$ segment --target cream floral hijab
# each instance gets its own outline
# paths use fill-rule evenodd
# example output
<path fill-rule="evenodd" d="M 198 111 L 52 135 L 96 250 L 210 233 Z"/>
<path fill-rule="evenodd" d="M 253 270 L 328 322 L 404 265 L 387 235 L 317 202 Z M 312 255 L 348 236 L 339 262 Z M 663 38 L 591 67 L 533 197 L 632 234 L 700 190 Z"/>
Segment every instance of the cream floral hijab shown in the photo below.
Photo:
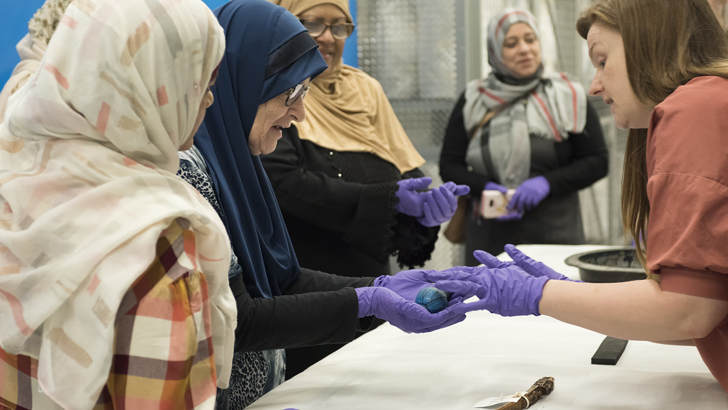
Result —
<path fill-rule="evenodd" d="M 68 7 L 36 72 L 19 92 L 0 129 L 0 347 L 10 353 L 39 358 L 38 379 L 42 391 L 64 408 L 92 408 L 108 377 L 114 342 L 114 318 L 123 295 L 152 262 L 158 237 L 177 217 L 188 219 L 196 240 L 196 260 L 181 261 L 186 267 L 206 274 L 212 317 L 213 341 L 219 388 L 227 386 L 232 356 L 236 309 L 227 278 L 231 249 L 224 226 L 214 210 L 195 190 L 173 174 L 179 166 L 177 150 L 190 137 L 206 86 L 224 51 L 224 34 L 213 14 L 201 0 L 183 0 L 152 2 L 141 0 L 76 0 Z M 88 395 L 73 395 L 80 390 Z"/>

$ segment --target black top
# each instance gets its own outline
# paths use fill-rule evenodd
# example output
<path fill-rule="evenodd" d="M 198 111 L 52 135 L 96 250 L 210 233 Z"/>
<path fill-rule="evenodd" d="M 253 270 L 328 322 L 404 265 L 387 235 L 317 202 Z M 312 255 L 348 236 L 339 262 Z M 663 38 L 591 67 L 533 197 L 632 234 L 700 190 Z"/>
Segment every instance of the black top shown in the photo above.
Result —
<path fill-rule="evenodd" d="M 587 118 L 584 131 L 579 134 L 570 133 L 568 138 L 561 142 L 553 141 L 534 135 L 530 135 L 531 153 L 531 166 L 529 178 L 541 175 L 550 183 L 550 193 L 536 208 L 526 212 L 520 220 L 510 221 L 498 221 L 494 219 L 484 219 L 471 211 L 480 205 L 480 194 L 489 180 L 499 183 L 497 176 L 473 172 L 466 163 L 466 153 L 471 139 L 464 126 L 463 111 L 465 97 L 463 92 L 454 108 L 446 130 L 440 157 L 440 174 L 443 180 L 468 185 L 472 194 L 467 213 L 470 217 L 466 229 L 466 263 L 470 265 L 479 264 L 472 256 L 472 251 L 481 249 L 493 254 L 501 253 L 505 244 L 579 244 L 584 242 L 583 229 L 579 204 L 578 191 L 589 186 L 606 175 L 608 171 L 608 152 L 601 129 L 599 117 L 591 104 L 587 100 Z M 488 155 L 489 130 L 486 124 L 481 135 L 481 148 L 487 165 L 491 161 Z"/>
<path fill-rule="evenodd" d="M 390 274 L 389 256 L 396 254 L 401 266 L 421 266 L 429 259 L 440 227 L 428 228 L 418 223 L 415 218 L 398 213 L 395 208 L 397 183 L 400 179 L 423 176 L 422 172 L 417 169 L 402 175 L 394 165 L 370 153 L 358 152 L 342 152 L 326 149 L 306 140 L 301 140 L 295 127 L 284 130 L 275 151 L 261 158 L 275 192 L 300 264 L 304 267 L 345 276 L 376 276 Z"/>
<path fill-rule="evenodd" d="M 598 114 L 591 104 L 587 100 L 587 118 L 584 132 L 580 134 L 569 134 L 569 138 L 561 143 L 555 143 L 557 166 L 532 161 L 531 176 L 543 175 L 548 181 L 551 187 L 550 195 L 558 195 L 584 189 L 608 174 L 608 152 L 602 131 Z M 463 114 L 463 107 L 465 103 L 465 96 L 463 92 L 454 108 L 446 129 L 440 157 L 440 175 L 444 181 L 451 181 L 469 186 L 472 193 L 481 192 L 488 181 L 498 182 L 492 176 L 470 172 L 465 161 L 466 153 L 470 138 L 465 129 Z M 483 134 L 483 143 L 487 145 L 488 135 Z M 536 138 L 541 139 L 533 135 L 532 141 Z"/>
<path fill-rule="evenodd" d="M 350 278 L 333 275 L 307 269 L 302 269 L 300 277 L 286 289 L 284 295 L 266 299 L 250 297 L 242 281 L 242 275 L 231 279 L 231 288 L 235 297 L 238 310 L 238 322 L 235 334 L 235 351 L 254 351 L 283 348 L 290 348 L 330 343 L 345 343 L 353 340 L 356 331 L 367 331 L 371 325 L 373 317 L 358 319 L 358 299 L 354 288 L 370 286 L 375 278 Z"/>

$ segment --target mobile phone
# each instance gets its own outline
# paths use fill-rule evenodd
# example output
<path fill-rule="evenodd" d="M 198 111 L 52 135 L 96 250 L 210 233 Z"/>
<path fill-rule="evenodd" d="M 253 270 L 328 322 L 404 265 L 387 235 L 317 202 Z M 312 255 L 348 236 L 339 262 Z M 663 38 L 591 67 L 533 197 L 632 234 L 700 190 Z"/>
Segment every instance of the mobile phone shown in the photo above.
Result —
<path fill-rule="evenodd" d="M 508 211 L 507 206 L 515 192 L 515 189 L 510 189 L 504 194 L 496 190 L 483 190 L 481 198 L 481 214 L 484 219 L 494 219 L 517 211 Z"/>

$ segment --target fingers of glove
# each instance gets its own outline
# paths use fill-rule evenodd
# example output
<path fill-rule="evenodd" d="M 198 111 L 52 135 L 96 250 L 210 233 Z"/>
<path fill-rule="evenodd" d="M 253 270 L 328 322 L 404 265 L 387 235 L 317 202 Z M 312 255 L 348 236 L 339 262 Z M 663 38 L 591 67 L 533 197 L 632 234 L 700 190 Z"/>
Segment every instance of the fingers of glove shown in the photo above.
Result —
<path fill-rule="evenodd" d="M 447 280 L 470 280 L 473 276 L 474 272 L 465 270 L 461 270 L 447 269 L 449 270 L 437 271 L 431 271 L 426 274 L 426 278 L 430 283 L 434 283 L 438 281 Z M 463 267 L 458 267 L 459 269 Z"/>
<path fill-rule="evenodd" d="M 525 196 L 521 186 L 516 191 L 511 199 L 508 204 L 507 208 L 511 210 L 515 210 L 521 213 L 525 210 L 523 208 L 524 204 Z"/>
<path fill-rule="evenodd" d="M 445 292 L 450 292 L 454 294 L 473 295 L 480 297 L 484 292 L 484 289 L 482 285 L 478 283 L 468 281 L 458 280 L 442 280 L 435 282 L 435 287 Z"/>
<path fill-rule="evenodd" d="M 507 188 L 499 184 L 495 183 L 491 181 L 491 182 L 486 183 L 484 190 L 495 190 L 500 192 L 504 194 L 506 194 L 508 190 Z"/>
<path fill-rule="evenodd" d="M 400 271 L 395 274 L 391 276 L 384 275 L 387 279 L 388 277 L 390 281 L 399 281 L 405 279 L 411 281 L 417 281 L 426 282 L 427 272 L 430 272 L 432 270 L 418 269 L 412 269 Z"/>
<path fill-rule="evenodd" d="M 424 328 L 420 331 L 415 331 L 415 333 L 422 333 L 429 332 L 445 328 L 461 322 L 465 320 L 466 316 L 461 313 L 439 324 L 430 327 Z"/>
<path fill-rule="evenodd" d="M 428 188 L 432 181 L 432 177 L 421 177 L 419 178 L 415 178 L 407 180 L 407 188 L 411 190 L 422 190 Z"/>
<path fill-rule="evenodd" d="M 448 302 L 448 306 L 450 307 L 458 304 L 464 302 L 462 301 L 466 299 L 462 296 L 456 295 L 454 294 Z"/>
<path fill-rule="evenodd" d="M 480 250 L 477 250 L 472 253 L 477 260 L 482 263 L 489 268 L 500 268 L 509 266 L 513 264 L 513 262 L 505 262 L 500 260 L 494 256 L 484 251 Z"/>
<path fill-rule="evenodd" d="M 501 221 L 509 221 L 518 220 L 522 218 L 523 214 L 519 212 L 515 211 L 517 212 L 511 212 L 505 215 L 496 218 L 496 220 Z"/>
<path fill-rule="evenodd" d="M 470 193 L 470 187 L 466 185 L 457 185 L 455 189 L 452 191 L 454 195 L 459 196 L 465 195 Z"/>
<path fill-rule="evenodd" d="M 433 209 L 436 216 L 446 218 L 448 221 L 457 208 L 457 198 L 450 190 L 438 188 L 431 191 L 433 203 L 434 202 L 438 209 Z"/>
<path fill-rule="evenodd" d="M 526 255 L 519 250 L 512 244 L 508 244 L 504 248 L 507 254 L 513 259 L 515 264 L 528 273 L 533 276 L 539 277 L 546 275 L 542 271 L 542 267 L 546 267 L 541 262 L 537 262 Z"/>
<path fill-rule="evenodd" d="M 523 202 L 524 204 L 524 209 L 525 211 L 529 211 L 538 205 L 538 202 L 535 197 L 531 196 L 527 196 Z"/>
<path fill-rule="evenodd" d="M 486 300 L 481 299 L 473 302 L 468 303 L 464 303 L 457 305 L 453 306 L 452 309 L 457 312 L 463 314 L 474 311 L 484 310 L 488 310 L 489 302 Z"/>
<path fill-rule="evenodd" d="M 456 189 L 457 185 L 454 182 L 450 181 L 441 185 L 440 187 L 434 189 L 445 189 L 451 192 L 452 192 Z"/>
<path fill-rule="evenodd" d="M 432 208 L 427 201 L 423 203 L 423 210 L 424 216 L 417 218 L 418 222 L 425 226 L 429 227 L 433 227 L 439 225 L 440 225 L 433 214 Z"/>

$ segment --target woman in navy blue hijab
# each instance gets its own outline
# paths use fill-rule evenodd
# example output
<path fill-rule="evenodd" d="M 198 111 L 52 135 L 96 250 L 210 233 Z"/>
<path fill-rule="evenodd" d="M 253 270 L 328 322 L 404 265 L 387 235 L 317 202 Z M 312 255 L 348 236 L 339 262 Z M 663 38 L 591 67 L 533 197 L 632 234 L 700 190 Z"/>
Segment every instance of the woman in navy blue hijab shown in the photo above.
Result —
<path fill-rule="evenodd" d="M 443 312 L 432 314 L 414 302 L 418 290 L 432 285 L 425 270 L 408 271 L 392 276 L 374 278 L 342 277 L 300 268 L 274 194 L 259 157 L 274 150 L 284 128 L 305 119 L 303 100 L 309 81 L 327 68 L 315 42 L 297 19 L 283 8 L 263 0 L 233 0 L 214 11 L 226 35 L 226 50 L 212 91 L 215 99 L 194 139 L 195 147 L 180 154 L 180 176 L 197 188 L 216 209 L 225 223 L 230 237 L 233 253 L 229 275 L 238 310 L 233 371 L 229 389 L 218 392 L 217 409 L 243 408 L 284 380 L 284 349 L 328 343 L 344 343 L 352 340 L 356 330 L 367 330 L 373 315 L 387 321 L 407 332 L 427 332 L 462 321 L 466 317 L 457 309 L 463 305 L 457 299 Z"/>

